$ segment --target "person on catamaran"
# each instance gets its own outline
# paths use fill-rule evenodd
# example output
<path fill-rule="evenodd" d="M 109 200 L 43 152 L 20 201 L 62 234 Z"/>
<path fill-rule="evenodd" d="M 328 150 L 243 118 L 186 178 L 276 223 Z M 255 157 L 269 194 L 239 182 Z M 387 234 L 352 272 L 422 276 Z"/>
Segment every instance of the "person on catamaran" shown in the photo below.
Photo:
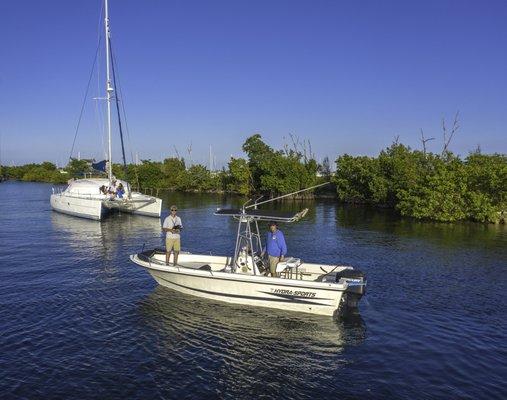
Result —
<path fill-rule="evenodd" d="M 180 236 L 180 232 L 183 226 L 180 217 L 176 215 L 177 211 L 177 206 L 173 204 L 170 208 L 170 215 L 166 217 L 164 221 L 162 230 L 166 233 L 166 264 L 169 265 L 170 254 L 173 250 L 173 265 L 176 266 L 177 264 L 178 256 L 181 249 Z"/>
<path fill-rule="evenodd" d="M 116 196 L 116 181 L 114 178 L 111 182 L 109 188 L 108 186 L 108 190 L 109 200 L 114 200 Z"/>
<path fill-rule="evenodd" d="M 118 185 L 117 189 L 116 187 L 116 194 L 118 198 L 122 199 L 124 194 L 125 194 L 125 190 L 123 185 L 121 182 Z"/>
<path fill-rule="evenodd" d="M 269 223 L 269 232 L 267 232 L 266 241 L 266 251 L 268 256 L 270 269 L 270 273 L 272 277 L 277 277 L 276 268 L 277 264 L 282 261 L 287 252 L 287 247 L 283 233 L 279 230 L 276 222 L 273 221 Z"/>

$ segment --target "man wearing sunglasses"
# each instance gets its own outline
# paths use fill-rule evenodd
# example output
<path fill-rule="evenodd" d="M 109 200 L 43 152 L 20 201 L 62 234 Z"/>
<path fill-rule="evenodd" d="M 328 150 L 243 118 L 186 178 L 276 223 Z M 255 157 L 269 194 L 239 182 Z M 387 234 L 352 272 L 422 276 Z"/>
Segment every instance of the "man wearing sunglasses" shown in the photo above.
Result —
<path fill-rule="evenodd" d="M 178 257 L 181 247 L 180 240 L 180 232 L 182 228 L 182 223 L 180 217 L 176 215 L 177 211 L 177 207 L 174 205 L 170 207 L 170 215 L 165 218 L 163 225 L 163 231 L 166 232 L 166 264 L 169 265 L 169 261 L 171 252 L 172 250 L 174 255 L 173 260 L 173 265 L 176 266 L 177 265 Z"/>

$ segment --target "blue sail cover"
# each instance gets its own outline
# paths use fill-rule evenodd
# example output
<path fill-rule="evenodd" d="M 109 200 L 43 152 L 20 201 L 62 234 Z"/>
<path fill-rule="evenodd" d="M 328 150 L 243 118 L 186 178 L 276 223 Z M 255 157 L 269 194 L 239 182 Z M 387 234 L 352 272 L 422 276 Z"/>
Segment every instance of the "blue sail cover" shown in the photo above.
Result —
<path fill-rule="evenodd" d="M 92 168 L 99 171 L 106 172 L 106 168 L 107 160 L 103 160 L 96 163 L 92 163 Z"/>

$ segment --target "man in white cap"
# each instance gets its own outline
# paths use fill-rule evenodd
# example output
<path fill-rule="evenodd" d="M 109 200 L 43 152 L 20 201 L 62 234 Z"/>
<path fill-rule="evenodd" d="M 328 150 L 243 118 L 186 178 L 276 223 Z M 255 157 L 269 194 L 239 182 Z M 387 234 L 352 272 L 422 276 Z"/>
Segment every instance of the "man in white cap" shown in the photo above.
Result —
<path fill-rule="evenodd" d="M 169 265 L 170 254 L 172 250 L 174 255 L 173 260 L 173 265 L 177 266 L 178 256 L 181 249 L 180 238 L 180 232 L 182 228 L 182 222 L 179 216 L 176 215 L 177 211 L 177 206 L 173 204 L 170 208 L 170 215 L 165 218 L 162 229 L 166 234 L 166 264 Z"/>

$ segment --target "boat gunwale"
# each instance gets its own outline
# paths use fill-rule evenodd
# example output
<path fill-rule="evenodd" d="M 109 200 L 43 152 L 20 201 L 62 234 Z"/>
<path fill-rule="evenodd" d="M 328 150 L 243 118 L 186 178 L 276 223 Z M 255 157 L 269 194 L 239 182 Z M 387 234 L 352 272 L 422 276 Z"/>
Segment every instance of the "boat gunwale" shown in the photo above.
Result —
<path fill-rule="evenodd" d="M 152 270 L 171 274 L 182 275 L 231 281 L 243 283 L 252 283 L 265 285 L 278 286 L 312 289 L 316 289 L 335 292 L 342 291 L 347 291 L 349 285 L 339 283 L 307 281 L 302 281 L 293 279 L 277 278 L 251 275 L 237 274 L 227 272 L 203 270 L 188 268 L 183 266 L 179 267 L 163 265 L 156 263 L 155 266 L 150 262 L 145 261 L 138 258 L 138 253 L 130 256 L 131 261 L 140 266 L 148 270 Z M 181 269 L 186 269 L 182 273 Z M 304 282 L 304 284 L 299 284 L 299 282 Z M 158 264 L 159 268 L 155 267 Z"/>

